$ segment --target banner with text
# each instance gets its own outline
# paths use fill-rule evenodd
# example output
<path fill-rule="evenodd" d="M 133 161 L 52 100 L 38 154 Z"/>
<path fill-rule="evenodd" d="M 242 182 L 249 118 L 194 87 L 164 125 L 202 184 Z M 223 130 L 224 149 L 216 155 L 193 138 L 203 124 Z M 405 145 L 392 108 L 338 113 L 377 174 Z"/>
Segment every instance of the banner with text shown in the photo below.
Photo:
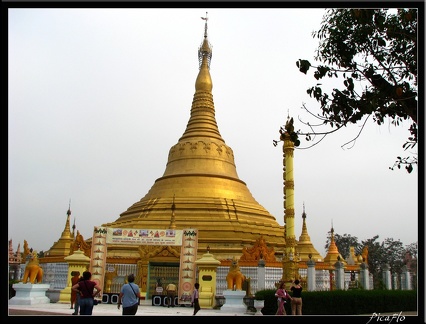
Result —
<path fill-rule="evenodd" d="M 107 229 L 103 227 L 94 227 L 92 239 L 92 244 L 90 266 L 90 271 L 92 274 L 91 280 L 95 281 L 100 287 L 104 290 L 103 286 L 105 274 L 106 261 L 107 247 L 106 243 Z"/>
<path fill-rule="evenodd" d="M 186 305 L 191 305 L 191 297 L 194 289 L 194 285 L 196 281 L 197 270 L 195 261 L 197 260 L 198 240 L 198 229 L 184 229 L 183 232 L 183 239 L 182 243 L 181 252 L 179 274 L 179 286 L 178 290 L 179 300 L 179 304 Z"/>
<path fill-rule="evenodd" d="M 122 228 L 107 228 L 107 232 L 106 241 L 107 244 L 127 244 L 131 243 L 143 245 L 165 245 L 178 246 L 182 245 L 183 230 L 165 229 L 144 229 Z"/>

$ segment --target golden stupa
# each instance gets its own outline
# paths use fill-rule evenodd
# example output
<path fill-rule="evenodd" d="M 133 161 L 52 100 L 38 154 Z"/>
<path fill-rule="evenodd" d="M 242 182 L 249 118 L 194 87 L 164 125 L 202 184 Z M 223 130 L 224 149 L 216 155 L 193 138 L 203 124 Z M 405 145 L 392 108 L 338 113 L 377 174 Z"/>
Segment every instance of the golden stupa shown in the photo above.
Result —
<path fill-rule="evenodd" d="M 180 229 L 193 228 L 198 230 L 198 254 L 201 255 L 206 252 L 208 246 L 218 259 L 228 259 L 241 256 L 243 247 L 253 244 L 260 236 L 277 252 L 285 247 L 284 229 L 268 211 L 255 200 L 245 182 L 238 177 L 232 149 L 226 144 L 219 131 L 215 116 L 215 109 L 212 92 L 213 84 L 209 70 L 213 50 L 207 38 L 207 21 L 206 19 L 203 42 L 198 50 L 199 64 L 199 71 L 195 84 L 195 92 L 192 103 L 190 117 L 185 131 L 176 144 L 170 148 L 164 174 L 156 180 L 146 195 L 123 212 L 117 220 L 101 226 L 142 229 Z M 138 248 L 129 245 L 125 250 L 122 246 L 117 246 L 118 252 L 114 253 L 114 246 L 108 246 L 108 256 L 125 255 L 131 256 Z"/>
<path fill-rule="evenodd" d="M 269 267 L 279 267 L 283 269 L 282 281 L 290 281 L 299 276 L 298 269 L 307 267 L 307 261 L 314 260 L 317 268 L 328 270 L 336 261 L 338 256 L 343 260 L 333 241 L 326 259 L 321 256 L 311 242 L 307 227 L 305 209 L 302 215 L 303 223 L 299 240 L 297 240 L 294 231 L 295 210 L 294 205 L 294 174 L 293 159 L 294 143 L 289 140 L 293 120 L 289 119 L 281 137 L 283 143 L 284 217 L 285 226 L 279 225 L 274 217 L 261 205 L 255 200 L 245 182 L 240 179 L 237 172 L 232 149 L 226 144 L 219 131 L 215 116 L 215 109 L 212 92 L 213 84 L 209 69 L 212 56 L 212 49 L 207 36 L 207 19 L 206 17 L 204 39 L 198 50 L 199 72 L 195 82 L 195 92 L 192 103 L 189 120 L 183 134 L 175 145 L 170 148 L 165 170 L 162 176 L 156 180 L 146 195 L 132 205 L 114 221 L 100 226 L 107 228 L 140 229 L 175 229 L 179 230 L 192 229 L 197 230 L 197 256 L 201 256 L 210 250 L 223 267 L 229 266 L 235 257 L 246 266 L 257 266 L 259 260 L 263 259 Z M 116 275 L 118 267 L 122 271 L 133 271 L 137 276 L 136 281 L 147 298 L 155 293 L 156 281 L 166 273 L 168 280 L 179 281 L 179 264 L 181 260 L 181 247 L 170 245 L 121 244 L 108 243 L 106 252 L 107 276 L 106 293 L 116 293 L 120 291 L 120 284 L 111 286 L 113 274 L 110 269 L 114 268 Z M 85 255 L 91 257 L 92 246 L 97 244 L 91 238 L 85 239 L 73 225 L 71 233 L 70 219 L 71 211 L 68 209 L 65 227 L 60 238 L 40 260 L 41 263 L 63 262 L 64 258 L 78 250 L 83 251 Z M 183 256 L 183 263 L 193 262 Z"/>

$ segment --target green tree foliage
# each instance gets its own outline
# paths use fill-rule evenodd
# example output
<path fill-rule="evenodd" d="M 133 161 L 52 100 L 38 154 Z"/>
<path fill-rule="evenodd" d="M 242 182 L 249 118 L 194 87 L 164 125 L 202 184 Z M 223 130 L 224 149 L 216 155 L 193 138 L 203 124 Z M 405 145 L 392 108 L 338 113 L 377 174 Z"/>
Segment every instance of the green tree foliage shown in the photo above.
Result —
<path fill-rule="evenodd" d="M 368 248 L 368 267 L 369 273 L 373 275 L 374 288 L 383 287 L 383 279 L 381 273 L 382 267 L 386 264 L 388 259 L 390 256 L 387 251 L 381 249 L 381 244 L 377 241 L 379 237 L 378 234 L 372 238 L 361 242 L 362 247 L 367 246 Z"/>
<path fill-rule="evenodd" d="M 314 67 L 308 60 L 299 59 L 296 64 L 300 72 L 306 74 L 313 67 L 315 80 L 339 78 L 343 81 L 340 89 L 334 88 L 328 92 L 326 86 L 319 83 L 307 90 L 308 94 L 320 104 L 321 114 L 314 114 L 304 106 L 302 107 L 321 122 L 315 126 L 308 122 L 301 122 L 310 129 L 306 133 L 299 130 L 296 134 L 305 136 L 307 141 L 316 141 L 316 135 L 321 135 L 319 142 L 326 136 L 352 124 L 365 124 L 370 117 L 376 124 L 381 125 L 386 121 L 397 127 L 406 119 L 410 125 L 408 139 L 402 146 L 405 151 L 413 149 L 417 146 L 417 51 L 417 29 L 418 9 L 331 9 L 326 11 L 319 30 L 313 33 L 313 38 L 318 38 L 320 42 L 314 59 L 321 64 Z M 405 167 L 408 173 L 413 172 L 413 166 L 417 164 L 417 152 L 411 152 L 405 157 L 398 157 L 391 169 Z M 322 132 L 318 131 L 321 126 L 327 126 L 329 130 Z M 362 131 L 362 127 L 358 135 L 344 146 L 355 141 Z"/>
<path fill-rule="evenodd" d="M 406 246 L 406 251 L 405 255 L 404 262 L 406 265 L 408 270 L 412 273 L 413 273 L 413 288 L 417 290 L 417 270 L 418 262 L 417 264 L 418 254 L 418 244 L 417 242 L 415 243 L 411 243 L 410 245 Z"/>

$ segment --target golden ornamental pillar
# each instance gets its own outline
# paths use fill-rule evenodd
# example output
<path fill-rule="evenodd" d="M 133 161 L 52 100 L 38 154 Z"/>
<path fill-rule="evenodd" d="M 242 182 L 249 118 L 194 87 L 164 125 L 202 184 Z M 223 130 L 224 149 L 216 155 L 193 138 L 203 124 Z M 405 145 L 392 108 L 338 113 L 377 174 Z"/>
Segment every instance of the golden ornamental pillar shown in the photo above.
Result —
<path fill-rule="evenodd" d="M 295 215 L 294 200 L 294 147 L 295 147 L 294 143 L 291 139 L 291 134 L 294 133 L 293 120 L 292 118 L 287 120 L 285 127 L 280 130 L 281 135 L 280 139 L 283 143 L 283 161 L 284 203 L 284 212 L 285 236 L 286 246 L 282 261 L 283 267 L 282 281 L 291 283 L 295 279 L 297 278 L 299 257 L 296 252 L 296 242 L 294 220 Z"/>
<path fill-rule="evenodd" d="M 149 295 L 148 274 L 149 262 L 148 260 L 137 261 L 137 266 L 138 270 L 137 277 L 138 281 L 137 282 L 139 285 L 141 293 L 141 296 L 145 298 L 143 299 L 148 299 Z"/>
<path fill-rule="evenodd" d="M 221 262 L 214 257 L 209 251 L 210 249 L 208 245 L 207 252 L 201 258 L 195 261 L 195 263 L 197 266 L 198 276 L 198 280 L 200 285 L 199 290 L 199 303 L 201 308 L 205 308 L 210 309 L 214 308 L 216 305 L 215 301 L 216 293 L 217 269 Z M 192 286 L 190 291 L 192 295 L 193 290 Z"/>
<path fill-rule="evenodd" d="M 73 254 L 66 257 L 64 259 L 68 264 L 67 286 L 63 289 L 60 292 L 58 303 L 71 303 L 71 289 L 72 285 L 71 280 L 71 273 L 75 271 L 75 272 L 79 272 L 82 276 L 83 272 L 88 270 L 90 263 L 90 258 L 85 255 L 84 252 L 79 249 L 73 252 Z"/>

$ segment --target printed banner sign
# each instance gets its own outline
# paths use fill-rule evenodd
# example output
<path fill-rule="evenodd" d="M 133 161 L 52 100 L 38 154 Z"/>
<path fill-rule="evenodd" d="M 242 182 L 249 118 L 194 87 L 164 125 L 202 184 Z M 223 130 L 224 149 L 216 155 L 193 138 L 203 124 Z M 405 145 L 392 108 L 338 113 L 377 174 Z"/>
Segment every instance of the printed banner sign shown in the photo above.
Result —
<path fill-rule="evenodd" d="M 191 296 L 194 289 L 194 285 L 196 281 L 196 277 L 197 271 L 195 261 L 197 260 L 198 240 L 198 229 L 184 229 L 183 232 L 183 240 L 182 244 L 181 251 L 179 278 L 179 286 L 178 290 L 179 298 L 179 304 L 184 305 L 191 305 Z"/>
<path fill-rule="evenodd" d="M 104 291 L 103 286 L 105 274 L 107 245 L 106 244 L 107 229 L 103 227 L 94 227 L 92 239 L 92 246 L 90 266 L 90 270 L 92 274 L 91 280 L 95 281 Z"/>
<path fill-rule="evenodd" d="M 183 230 L 165 229 L 144 229 L 122 228 L 107 228 L 107 232 L 106 241 L 107 244 L 127 244 L 131 243 L 143 245 L 163 245 L 178 246 L 182 245 Z"/>

